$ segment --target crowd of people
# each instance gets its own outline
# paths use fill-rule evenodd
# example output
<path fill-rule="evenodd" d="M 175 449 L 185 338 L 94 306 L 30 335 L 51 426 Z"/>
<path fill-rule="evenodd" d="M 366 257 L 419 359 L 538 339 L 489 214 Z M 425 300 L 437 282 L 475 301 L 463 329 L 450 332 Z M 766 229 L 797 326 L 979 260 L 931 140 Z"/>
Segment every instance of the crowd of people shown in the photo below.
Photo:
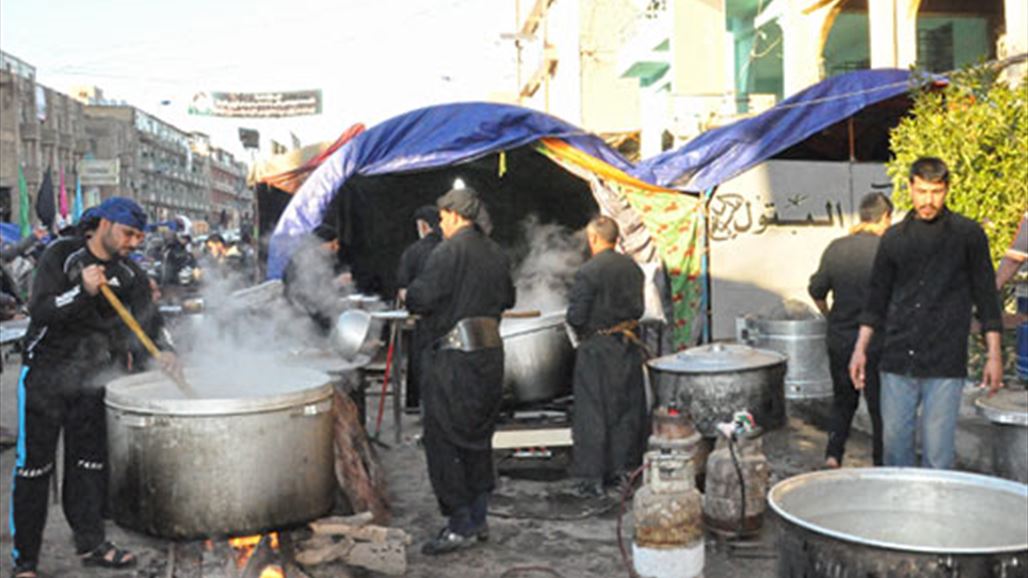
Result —
<path fill-rule="evenodd" d="M 913 208 L 901 222 L 891 227 L 893 204 L 882 194 L 867 195 L 859 204 L 860 224 L 828 247 L 810 283 L 809 293 L 829 321 L 828 351 L 836 397 L 825 461 L 826 467 L 840 467 L 860 391 L 866 395 L 874 428 L 873 457 L 875 465 L 916 466 L 915 428 L 920 407 L 924 467 L 953 468 L 956 418 L 968 369 L 967 345 L 973 314 L 988 346 L 981 384 L 992 393 L 1002 387 L 1001 314 L 996 278 L 982 227 L 946 207 L 950 172 L 940 159 L 921 158 L 911 166 L 909 185 Z M 165 290 L 233 272 L 247 275 L 255 260 L 247 238 L 230 245 L 219 233 L 206 237 L 202 254 L 183 231 L 167 231 L 145 253 L 162 267 L 149 273 L 133 256 L 144 243 L 147 217 L 133 200 L 113 198 L 92 209 L 79 226 L 44 246 L 46 235 L 35 235 L 9 252 L 37 259 L 31 289 L 21 290 L 22 277 L 5 272 L 5 287 L 31 317 L 18 393 L 20 424 L 11 514 L 16 578 L 34 578 L 47 509 L 47 488 L 59 434 L 65 437 L 64 508 L 83 564 L 119 568 L 135 563 L 134 555 L 105 540 L 102 516 L 105 459 L 101 376 L 113 368 L 138 371 L 149 363 L 100 292 L 105 286 L 114 291 L 162 346 L 161 317 L 154 303 L 154 284 Z M 504 311 L 513 307 L 516 295 L 508 256 L 489 235 L 491 226 L 486 205 L 474 189 L 459 185 L 413 215 L 420 238 L 400 257 L 398 301 L 419 318 L 413 341 L 408 406 L 421 412 L 429 482 L 447 523 L 421 547 L 425 555 L 438 555 L 470 547 L 490 539 L 486 514 L 495 483 L 491 444 L 502 404 L 504 353 L 498 325 Z M 643 309 L 644 276 L 638 264 L 618 250 L 619 230 L 615 220 L 599 215 L 585 229 L 591 258 L 576 272 L 565 319 L 578 338 L 574 376 L 572 495 L 586 499 L 604 496 L 607 487 L 624 484 L 641 462 L 648 428 L 641 345 L 635 334 Z M 339 269 L 338 233 L 322 225 L 295 252 L 285 275 L 285 297 L 328 332 L 333 316 L 326 303 L 334 300 L 347 274 Z M 156 361 L 170 368 L 177 362 L 171 353 Z M 1023 263 L 1028 246 L 1007 255 Z"/>

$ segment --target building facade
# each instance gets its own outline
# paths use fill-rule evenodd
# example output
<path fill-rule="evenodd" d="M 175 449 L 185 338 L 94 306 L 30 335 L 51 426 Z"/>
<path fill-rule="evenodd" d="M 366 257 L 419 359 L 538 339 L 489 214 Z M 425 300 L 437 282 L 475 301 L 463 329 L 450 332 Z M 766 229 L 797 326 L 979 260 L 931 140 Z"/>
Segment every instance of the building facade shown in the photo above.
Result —
<path fill-rule="evenodd" d="M 232 154 L 220 148 L 212 147 L 209 154 L 211 207 L 216 219 L 211 223 L 219 223 L 223 220 L 225 228 L 242 228 L 246 222 L 252 222 L 255 201 L 253 191 L 247 188 L 246 181 L 248 170 L 246 164 L 236 160 Z"/>
<path fill-rule="evenodd" d="M 60 178 L 63 173 L 67 195 L 73 195 L 78 162 L 87 152 L 84 110 L 80 103 L 68 96 L 37 83 L 33 67 L 11 55 L 0 52 L 0 220 L 17 222 L 20 209 L 20 198 L 18 185 L 19 167 L 24 177 L 29 198 L 33 206 L 46 171 L 50 169 L 55 197 L 59 194 Z M 34 210 L 30 212 L 32 223 L 38 223 L 38 218 Z"/>

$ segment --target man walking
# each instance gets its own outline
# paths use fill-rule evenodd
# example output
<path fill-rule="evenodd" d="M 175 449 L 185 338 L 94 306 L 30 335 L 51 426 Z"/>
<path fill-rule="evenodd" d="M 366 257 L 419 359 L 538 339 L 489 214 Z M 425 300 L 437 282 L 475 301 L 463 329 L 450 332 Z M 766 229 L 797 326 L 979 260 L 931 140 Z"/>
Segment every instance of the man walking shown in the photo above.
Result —
<path fill-rule="evenodd" d="M 437 200 L 443 241 L 431 253 L 423 271 L 409 284 L 406 299 L 409 311 L 422 315 L 424 328 L 433 345 L 424 352 L 423 411 L 424 444 L 432 488 L 448 523 L 435 538 L 424 544 L 422 552 L 431 556 L 465 548 L 488 538 L 487 520 L 488 496 L 494 486 L 491 442 L 501 404 L 504 357 L 499 328 L 500 313 L 514 305 L 515 293 L 508 259 L 499 246 L 487 236 L 488 218 L 481 200 L 472 188 L 454 188 Z"/>
<path fill-rule="evenodd" d="M 1000 343 L 1001 317 L 987 237 L 979 224 L 947 209 L 945 202 L 949 185 L 949 171 L 943 160 L 924 156 L 911 165 L 909 185 L 913 209 L 900 224 L 885 233 L 875 259 L 868 298 L 861 318 L 858 339 L 850 363 L 850 375 L 858 389 L 866 385 L 868 345 L 877 327 L 885 332 L 881 362 L 881 407 L 883 424 L 884 462 L 886 466 L 914 466 L 916 462 L 914 435 L 919 405 L 921 409 L 922 464 L 928 468 L 951 469 L 955 462 L 954 439 L 963 386 L 967 375 L 967 342 L 974 305 L 988 347 L 981 385 L 993 393 L 1002 387 L 1002 363 Z"/>
<path fill-rule="evenodd" d="M 865 302 L 873 263 L 880 239 L 891 223 L 892 203 L 883 193 L 871 193 L 862 198 L 859 208 L 860 223 L 853 228 L 850 235 L 831 242 L 822 256 L 819 268 L 810 279 L 808 291 L 817 306 L 828 321 L 828 345 L 830 372 L 833 383 L 833 408 L 826 451 L 825 468 L 838 468 L 841 464 L 853 416 L 859 404 L 859 392 L 849 377 L 848 362 L 854 348 L 859 328 L 858 317 Z M 872 423 L 873 461 L 874 465 L 882 465 L 882 429 L 879 402 L 878 362 L 881 346 L 881 331 L 872 340 L 869 350 L 864 393 Z M 833 303 L 829 310 L 826 300 L 828 293 L 832 294 Z"/>
<path fill-rule="evenodd" d="M 646 405 L 642 368 L 642 354 L 635 332 L 644 309 L 643 285 L 644 276 L 639 266 L 629 257 L 614 251 L 619 234 L 617 223 L 609 217 L 601 216 L 590 221 L 586 231 L 592 258 L 578 271 L 571 289 L 566 320 L 582 340 L 577 350 L 573 381 L 574 407 L 572 430 L 574 443 L 572 471 L 578 480 L 573 490 L 575 495 L 585 498 L 602 497 L 603 483 L 619 483 L 640 464 L 645 442 Z"/>

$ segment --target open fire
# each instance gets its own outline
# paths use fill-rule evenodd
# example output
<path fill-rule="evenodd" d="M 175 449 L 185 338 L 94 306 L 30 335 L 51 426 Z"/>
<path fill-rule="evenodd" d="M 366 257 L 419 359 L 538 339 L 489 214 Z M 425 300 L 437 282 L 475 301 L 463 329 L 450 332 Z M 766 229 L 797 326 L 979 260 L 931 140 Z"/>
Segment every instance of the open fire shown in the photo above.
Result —
<path fill-rule="evenodd" d="M 242 576 L 252 576 L 258 578 L 284 578 L 285 574 L 281 566 L 276 563 L 268 563 L 263 561 L 265 556 L 259 556 L 255 561 L 254 556 L 259 553 L 269 555 L 276 559 L 278 558 L 279 538 L 277 531 L 264 535 L 259 534 L 248 536 L 236 537 L 228 539 L 228 543 L 231 547 L 234 555 L 236 568 L 242 572 Z M 213 543 L 208 539 L 206 546 L 208 550 L 213 549 Z"/>

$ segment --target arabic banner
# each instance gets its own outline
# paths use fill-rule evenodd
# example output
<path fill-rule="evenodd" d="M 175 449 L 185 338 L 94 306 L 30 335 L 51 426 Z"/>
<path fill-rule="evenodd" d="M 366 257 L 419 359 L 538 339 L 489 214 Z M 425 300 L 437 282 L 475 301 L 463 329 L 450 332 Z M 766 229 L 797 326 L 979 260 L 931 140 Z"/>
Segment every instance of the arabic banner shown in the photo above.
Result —
<path fill-rule="evenodd" d="M 251 93 L 201 92 L 195 94 L 187 112 L 194 115 L 244 118 L 274 118 L 315 115 L 322 113 L 322 93 L 320 89 L 295 91 Z"/>

